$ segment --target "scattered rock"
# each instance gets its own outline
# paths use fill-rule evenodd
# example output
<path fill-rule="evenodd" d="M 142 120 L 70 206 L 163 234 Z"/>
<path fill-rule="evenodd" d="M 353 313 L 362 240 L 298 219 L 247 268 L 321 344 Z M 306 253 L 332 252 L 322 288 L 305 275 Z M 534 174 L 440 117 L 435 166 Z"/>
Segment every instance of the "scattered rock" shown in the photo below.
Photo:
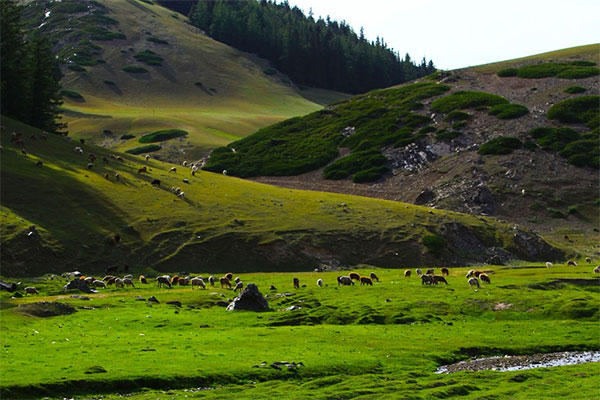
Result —
<path fill-rule="evenodd" d="M 77 312 L 75 308 L 70 305 L 65 303 L 53 302 L 41 301 L 43 302 L 36 302 L 27 304 L 23 304 L 19 306 L 18 311 L 30 315 L 40 317 L 52 317 L 62 315 L 68 315 Z"/>
<path fill-rule="evenodd" d="M 182 307 L 182 303 L 181 302 L 176 300 L 171 300 L 173 301 L 167 301 L 166 304 L 173 305 L 177 307 Z"/>
<path fill-rule="evenodd" d="M 243 292 L 232 301 L 227 308 L 228 311 L 239 310 L 262 311 L 269 309 L 268 303 L 264 296 L 259 292 L 258 288 L 255 284 L 251 283 L 246 286 Z"/>
<path fill-rule="evenodd" d="M 158 304 L 160 303 L 156 297 L 154 296 L 152 296 L 148 298 L 148 302 L 153 302 Z"/>
<path fill-rule="evenodd" d="M 72 295 L 69 297 L 82 300 L 90 300 L 90 298 L 86 296 L 76 295 Z"/>

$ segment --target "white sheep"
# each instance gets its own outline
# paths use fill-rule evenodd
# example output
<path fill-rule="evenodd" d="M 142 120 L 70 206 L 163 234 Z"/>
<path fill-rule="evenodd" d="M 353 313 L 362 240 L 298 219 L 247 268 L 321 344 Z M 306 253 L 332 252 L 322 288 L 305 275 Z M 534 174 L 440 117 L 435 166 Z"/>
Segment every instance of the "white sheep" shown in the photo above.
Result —
<path fill-rule="evenodd" d="M 466 273 L 466 277 L 467 279 L 473 277 L 474 273 L 474 270 L 469 270 L 467 274 Z"/>
<path fill-rule="evenodd" d="M 34 287 L 28 286 L 29 287 L 25 287 L 24 290 L 26 294 L 39 294 L 38 290 Z"/>
<path fill-rule="evenodd" d="M 170 173 L 171 172 L 177 172 L 177 168 L 175 167 L 171 167 L 168 172 Z"/>
<path fill-rule="evenodd" d="M 183 199 L 185 195 L 186 194 L 182 191 L 178 193 L 177 196 L 178 198 L 182 198 Z"/>
<path fill-rule="evenodd" d="M 600 265 L 599 265 L 595 267 L 593 271 L 595 273 L 600 273 Z"/>
<path fill-rule="evenodd" d="M 240 277 L 236 277 L 234 280 L 235 283 L 239 283 L 241 281 Z"/>
<path fill-rule="evenodd" d="M 166 275 L 162 275 L 164 276 L 159 276 L 156 278 L 158 286 L 159 287 L 166 285 L 171 289 L 170 276 Z"/>
<path fill-rule="evenodd" d="M 123 279 L 119 278 L 116 278 L 114 283 L 117 288 L 124 288 L 125 285 Z"/>
<path fill-rule="evenodd" d="M 145 159 L 147 162 L 150 158 L 150 155 L 145 155 Z"/>
<path fill-rule="evenodd" d="M 546 262 L 545 266 L 547 267 L 545 268 L 552 268 L 553 264 L 550 262 Z"/>
<path fill-rule="evenodd" d="M 317 285 L 320 287 L 324 286 L 323 285 L 323 281 L 322 279 L 318 279 L 317 281 Z"/>
<path fill-rule="evenodd" d="M 416 274 L 419 276 L 423 275 L 422 272 L 423 271 L 419 268 L 416 269 Z"/>
<path fill-rule="evenodd" d="M 242 281 L 239 281 L 234 288 L 233 291 L 237 291 L 243 289 L 244 284 L 243 283 Z"/>
<path fill-rule="evenodd" d="M 81 147 L 77 146 L 78 147 L 75 147 L 73 151 L 75 152 L 73 153 L 83 154 L 83 149 Z"/>
<path fill-rule="evenodd" d="M 209 276 L 208 280 L 211 286 L 214 286 L 215 282 L 215 277 L 211 275 L 212 276 Z"/>
<path fill-rule="evenodd" d="M 98 280 L 94 280 L 93 282 L 92 280 L 91 286 L 100 288 L 98 287 L 106 288 L 106 283 L 104 281 Z"/>
<path fill-rule="evenodd" d="M 128 274 L 124 276 L 123 279 L 129 279 L 127 278 L 132 279 L 133 277 L 133 275 L 132 274 Z"/>
<path fill-rule="evenodd" d="M 194 287 L 194 286 L 198 286 L 202 288 L 202 289 L 206 289 L 206 287 L 205 283 L 201 277 L 195 277 L 191 279 L 191 286 L 193 291 Z"/>
<path fill-rule="evenodd" d="M 476 278 L 470 278 L 468 281 L 469 285 L 472 286 L 477 286 L 478 289 L 480 287 L 479 282 L 480 281 Z"/>
<path fill-rule="evenodd" d="M 223 170 L 222 173 L 224 176 L 227 176 L 227 170 Z"/>
<path fill-rule="evenodd" d="M 188 165 L 187 161 L 183 161 L 182 164 L 182 166 L 187 167 Z"/>
<path fill-rule="evenodd" d="M 135 287 L 135 286 L 131 277 L 128 277 L 123 279 L 123 284 L 126 286 L 130 286 Z"/>

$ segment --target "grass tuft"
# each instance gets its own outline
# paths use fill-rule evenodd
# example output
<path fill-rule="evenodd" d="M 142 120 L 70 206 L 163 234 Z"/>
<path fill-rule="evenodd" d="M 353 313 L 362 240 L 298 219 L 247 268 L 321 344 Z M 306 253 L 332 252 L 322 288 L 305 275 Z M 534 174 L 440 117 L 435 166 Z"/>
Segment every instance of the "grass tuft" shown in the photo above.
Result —
<path fill-rule="evenodd" d="M 566 94 L 567 93 L 572 94 L 576 94 L 585 92 L 587 89 L 583 87 L 579 86 L 571 86 L 565 89 Z"/>
<path fill-rule="evenodd" d="M 121 69 L 124 71 L 129 73 L 138 74 L 146 73 L 150 72 L 146 69 L 140 66 L 130 65 L 131 66 L 126 66 Z"/>
<path fill-rule="evenodd" d="M 491 107 L 488 115 L 494 115 L 500 119 L 513 119 L 518 118 L 527 114 L 528 110 L 525 106 L 518 104 L 505 104 L 499 104 Z"/>

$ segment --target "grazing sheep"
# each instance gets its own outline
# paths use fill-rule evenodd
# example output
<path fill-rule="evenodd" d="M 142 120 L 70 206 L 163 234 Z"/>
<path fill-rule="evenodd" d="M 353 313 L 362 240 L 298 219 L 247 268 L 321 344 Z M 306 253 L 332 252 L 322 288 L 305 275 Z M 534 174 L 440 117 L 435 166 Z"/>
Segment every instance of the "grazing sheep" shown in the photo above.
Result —
<path fill-rule="evenodd" d="M 125 286 L 130 286 L 135 287 L 134 283 L 133 282 L 132 278 L 128 277 L 129 278 L 125 278 L 124 277 L 123 282 Z"/>
<path fill-rule="evenodd" d="M 39 294 L 39 292 L 35 287 L 27 286 L 29 287 L 25 287 L 24 290 L 26 294 Z"/>
<path fill-rule="evenodd" d="M 125 287 L 124 280 L 120 278 L 116 278 L 114 282 L 115 286 L 119 288 L 123 288 Z"/>
<path fill-rule="evenodd" d="M 83 154 L 83 149 L 80 147 L 78 146 L 73 149 L 73 152 L 79 154 Z"/>
<path fill-rule="evenodd" d="M 476 278 L 473 277 L 469 279 L 468 282 L 470 286 L 477 286 L 478 289 L 480 287 L 479 282 L 480 281 Z"/>
<path fill-rule="evenodd" d="M 119 181 L 120 181 L 120 175 L 121 174 L 117 173 L 115 175 L 116 180 Z"/>
<path fill-rule="evenodd" d="M 121 156 L 117 156 L 116 159 L 116 160 L 120 162 L 124 162 L 124 160 Z"/>
<path fill-rule="evenodd" d="M 145 155 L 145 157 L 144 157 L 147 162 L 150 158 L 150 155 Z"/>
<path fill-rule="evenodd" d="M 183 161 L 182 164 L 182 166 L 187 167 L 188 165 L 187 161 Z"/>
<path fill-rule="evenodd" d="M 585 262 L 587 263 L 591 263 L 592 261 L 590 257 L 586 257 Z"/>
<path fill-rule="evenodd" d="M 479 279 L 483 282 L 485 282 L 489 284 L 491 283 L 490 279 L 488 275 L 484 273 L 482 273 L 479 275 Z"/>
<path fill-rule="evenodd" d="M 108 173 L 105 173 L 103 176 L 105 179 L 110 180 L 110 178 Z"/>
<path fill-rule="evenodd" d="M 157 282 L 159 288 L 163 286 L 163 285 L 167 285 L 170 289 L 171 287 L 171 285 L 170 280 L 168 275 L 164 275 L 156 278 Z"/>
<path fill-rule="evenodd" d="M 182 198 L 182 200 L 185 196 L 185 193 L 182 191 L 178 193 L 177 196 L 178 198 Z"/>
<path fill-rule="evenodd" d="M 223 276 L 225 277 L 229 280 L 231 280 L 229 281 L 233 280 L 233 274 L 231 273 L 227 273 Z"/>
<path fill-rule="evenodd" d="M 146 277 L 144 275 L 140 275 L 138 279 L 139 279 L 139 282 L 143 284 L 147 284 L 148 283 Z"/>
<path fill-rule="evenodd" d="M 596 266 L 593 270 L 594 273 L 600 273 L 600 265 Z"/>
<path fill-rule="evenodd" d="M 108 158 L 105 156 L 103 156 L 102 159 L 105 164 L 108 164 L 109 162 Z"/>
<path fill-rule="evenodd" d="M 224 176 L 227 176 L 227 170 L 223 170 L 222 173 Z"/>
<path fill-rule="evenodd" d="M 177 172 L 177 168 L 175 167 L 171 167 L 168 171 L 169 173 L 173 172 Z"/>
<path fill-rule="evenodd" d="M 110 285 L 115 284 L 116 280 L 117 279 L 119 278 L 112 276 L 114 277 L 109 278 L 106 282 L 106 285 Z"/>
<path fill-rule="evenodd" d="M 577 265 L 577 263 L 575 261 L 571 260 L 570 259 L 567 263 L 567 266 L 572 266 L 576 267 Z"/>
<path fill-rule="evenodd" d="M 473 276 L 477 278 L 484 272 L 480 271 L 476 270 L 478 271 L 474 271 L 473 275 L 475 275 Z"/>
<path fill-rule="evenodd" d="M 185 178 L 184 180 L 183 178 L 183 183 L 189 184 L 189 180 Z"/>
<path fill-rule="evenodd" d="M 448 283 L 444 277 L 439 275 L 434 275 L 432 276 L 433 280 L 433 283 L 436 284 L 437 284 L 441 282 L 446 283 L 444 284 L 448 285 Z"/>
<path fill-rule="evenodd" d="M 357 273 L 353 272 L 348 275 L 352 280 L 355 280 L 360 281 L 360 275 Z"/>
<path fill-rule="evenodd" d="M 239 281 L 241 280 L 240 277 L 236 277 L 234 280 L 235 283 L 241 282 Z"/>
<path fill-rule="evenodd" d="M 93 283 L 96 279 L 93 277 L 87 277 L 83 279 L 85 280 L 84 281 L 89 285 Z"/>
<path fill-rule="evenodd" d="M 80 139 L 80 144 L 83 144 L 81 145 L 85 144 L 85 139 L 81 138 Z"/>
<path fill-rule="evenodd" d="M 422 285 L 431 285 L 434 283 L 433 276 L 431 275 L 423 274 L 425 275 L 421 275 Z"/>
<path fill-rule="evenodd" d="M 91 162 L 95 162 L 97 157 L 96 156 L 94 153 L 90 153 L 88 154 L 88 158 Z"/>
<path fill-rule="evenodd" d="M 379 279 L 377 275 L 373 272 L 371 272 L 370 275 L 370 277 L 372 281 L 376 281 L 379 282 Z"/>
<path fill-rule="evenodd" d="M 153 186 L 157 186 L 160 187 L 161 183 L 162 182 L 158 179 L 154 179 L 151 181 L 151 185 Z"/>
<path fill-rule="evenodd" d="M 449 272 L 448 268 L 445 268 L 445 267 L 441 269 L 441 271 L 442 275 L 449 276 Z"/>
<path fill-rule="evenodd" d="M 419 268 L 416 269 L 416 274 L 419 276 L 423 275 L 422 272 L 423 271 Z"/>
<path fill-rule="evenodd" d="M 137 172 L 138 174 L 147 173 L 147 168 L 148 167 L 144 166 L 140 168 L 139 168 Z"/>
<path fill-rule="evenodd" d="M 426 271 L 426 275 L 434 275 L 434 269 L 429 269 Z"/>
<path fill-rule="evenodd" d="M 337 279 L 338 282 L 338 286 L 343 285 L 347 286 L 354 285 L 354 283 L 352 279 L 348 276 L 338 276 Z"/>
<path fill-rule="evenodd" d="M 220 280 L 220 284 L 222 289 L 225 285 L 226 286 L 230 289 L 231 289 L 231 285 L 230 280 L 225 277 L 221 277 Z"/>
<path fill-rule="evenodd" d="M 181 278 L 180 278 L 178 283 L 179 283 L 180 286 L 187 286 L 189 284 L 190 278 L 188 277 L 183 277 Z"/>
<path fill-rule="evenodd" d="M 240 292 L 243 288 L 243 286 L 244 286 L 242 281 L 241 281 L 237 283 L 233 290 L 234 291 L 236 291 L 240 290 Z"/>
<path fill-rule="evenodd" d="M 191 279 L 191 286 L 193 291 L 195 285 L 196 286 L 203 288 L 201 289 L 206 289 L 206 287 L 205 283 L 202 278 L 198 277 L 195 277 Z"/>
<path fill-rule="evenodd" d="M 106 288 L 106 283 L 104 281 L 98 280 L 94 280 L 91 284 L 92 287 L 101 288 Z"/>
<path fill-rule="evenodd" d="M 546 262 L 545 266 L 547 267 L 545 268 L 550 268 L 554 265 L 550 262 Z"/>
<path fill-rule="evenodd" d="M 88 163 L 87 166 L 87 168 L 91 170 L 93 167 L 93 163 Z"/>
<path fill-rule="evenodd" d="M 475 271 L 473 270 L 469 270 L 467 274 L 466 273 L 466 278 L 468 279 L 472 277 L 473 277 Z"/>
<path fill-rule="evenodd" d="M 299 289 L 300 285 L 299 283 L 299 279 L 295 277 L 293 279 L 293 285 L 295 289 Z"/>
<path fill-rule="evenodd" d="M 25 156 L 27 156 L 27 153 L 25 149 L 21 149 L 21 154 Z"/>
<path fill-rule="evenodd" d="M 101 280 L 105 282 L 106 282 L 111 279 L 116 277 L 112 276 L 114 275 L 107 275 Z"/>
<path fill-rule="evenodd" d="M 406 278 L 410 278 L 412 273 L 413 272 L 409 269 L 406 269 L 404 272 L 404 277 Z"/>
<path fill-rule="evenodd" d="M 317 286 L 322 287 L 323 285 L 323 281 L 322 279 L 318 279 L 317 282 Z"/>
<path fill-rule="evenodd" d="M 208 280 L 210 285 L 213 286 L 214 286 L 215 282 L 215 277 L 211 275 L 212 276 L 209 276 Z"/>
<path fill-rule="evenodd" d="M 178 284 L 180 277 L 176 275 L 172 277 L 170 282 L 173 286 Z"/>
<path fill-rule="evenodd" d="M 36 162 L 35 166 L 40 167 L 44 166 L 43 165 L 43 163 L 41 160 Z"/>
<path fill-rule="evenodd" d="M 364 277 L 360 277 L 361 286 L 364 285 L 368 285 L 373 286 L 373 284 L 372 280 L 368 277 L 362 276 Z"/>

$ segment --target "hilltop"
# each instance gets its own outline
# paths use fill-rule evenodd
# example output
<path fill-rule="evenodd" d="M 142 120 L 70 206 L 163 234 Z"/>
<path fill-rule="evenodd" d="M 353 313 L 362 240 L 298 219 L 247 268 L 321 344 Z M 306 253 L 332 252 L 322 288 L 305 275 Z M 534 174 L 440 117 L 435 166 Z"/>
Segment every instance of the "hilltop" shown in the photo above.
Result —
<path fill-rule="evenodd" d="M 295 188 L 345 193 L 401 201 L 475 214 L 492 215 L 529 226 L 562 241 L 563 230 L 598 237 L 591 229 L 598 227 L 598 102 L 599 84 L 597 63 L 600 45 L 590 45 L 499 63 L 452 71 L 441 71 L 411 83 L 371 92 L 338 102 L 305 117 L 291 119 L 261 130 L 246 138 L 214 151 L 206 168 L 217 172 L 225 168 L 230 173 L 262 182 Z"/>
<path fill-rule="evenodd" d="M 71 136 L 84 139 L 122 152 L 142 145 L 138 141 L 142 135 L 161 130 L 176 129 L 185 131 L 187 136 L 158 143 L 162 148 L 153 155 L 168 160 L 200 159 L 210 149 L 242 137 L 259 128 L 287 118 L 320 109 L 324 103 L 346 96 L 341 93 L 316 89 L 299 89 L 283 74 L 272 68 L 267 61 L 215 41 L 190 24 L 188 19 L 159 5 L 139 0 L 107 1 L 78 0 L 57 2 L 28 1 L 23 13 L 28 28 L 39 30 L 52 39 L 61 63 L 65 116 Z"/>
<path fill-rule="evenodd" d="M 402 266 L 502 262 L 515 258 L 529 260 L 562 259 L 565 253 L 548 244 L 531 232 L 490 219 L 383 200 L 338 194 L 291 190 L 201 171 L 192 176 L 189 169 L 179 166 L 177 172 L 167 172 L 173 165 L 140 156 L 123 155 L 121 161 L 109 150 L 52 134 L 44 141 L 39 131 L 3 117 L 1 180 L 1 199 L 2 275 L 31 275 L 77 269 L 101 274 L 108 266 L 128 263 L 138 271 L 175 270 L 198 271 L 262 271 L 311 270 L 317 266 L 340 267 L 363 263 L 397 268 Z M 13 132 L 21 135 L 27 155 L 10 139 Z M 183 199 L 177 197 L 171 190 L 178 186 L 186 193 Z M 89 153 L 94 153 L 97 161 L 89 166 Z M 151 185 L 153 179 L 160 179 L 160 186 Z M 146 167 L 147 173 L 137 173 L 141 167 Z M 85 154 L 74 151 L 79 145 Z"/>

